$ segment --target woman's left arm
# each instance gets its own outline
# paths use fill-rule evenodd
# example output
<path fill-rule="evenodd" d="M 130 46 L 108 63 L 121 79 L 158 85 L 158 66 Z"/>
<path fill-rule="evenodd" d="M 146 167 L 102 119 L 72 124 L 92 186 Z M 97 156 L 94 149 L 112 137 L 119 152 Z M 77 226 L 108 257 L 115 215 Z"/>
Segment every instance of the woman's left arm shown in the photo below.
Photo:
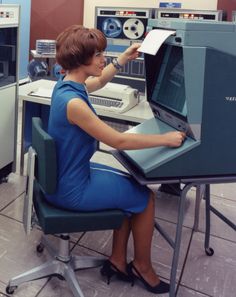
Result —
<path fill-rule="evenodd" d="M 103 70 L 101 76 L 88 78 L 86 81 L 86 86 L 88 90 L 89 93 L 97 90 L 105 86 L 107 82 L 111 81 L 113 77 L 117 74 L 118 70 L 112 63 L 109 63 Z M 136 43 L 134 43 L 121 54 L 117 59 L 117 61 L 120 66 L 124 66 L 128 61 L 136 59 L 139 55 L 139 53 L 137 50 L 140 46 L 140 44 Z"/>

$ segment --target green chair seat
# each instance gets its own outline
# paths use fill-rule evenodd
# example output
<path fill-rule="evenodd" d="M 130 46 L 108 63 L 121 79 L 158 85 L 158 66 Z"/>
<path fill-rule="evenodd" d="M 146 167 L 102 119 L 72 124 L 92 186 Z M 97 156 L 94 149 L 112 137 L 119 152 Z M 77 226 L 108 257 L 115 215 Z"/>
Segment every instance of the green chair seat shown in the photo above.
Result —
<path fill-rule="evenodd" d="M 34 206 L 39 222 L 39 224 L 43 230 L 44 234 L 52 234 L 67 233 L 89 231 L 103 230 L 112 229 L 116 229 L 120 227 L 123 220 L 125 216 L 124 212 L 116 209 L 112 210 L 107 210 L 88 212 L 81 212 L 68 210 L 64 210 L 56 207 L 52 205 L 46 201 L 42 192 L 38 187 L 34 186 Z"/>

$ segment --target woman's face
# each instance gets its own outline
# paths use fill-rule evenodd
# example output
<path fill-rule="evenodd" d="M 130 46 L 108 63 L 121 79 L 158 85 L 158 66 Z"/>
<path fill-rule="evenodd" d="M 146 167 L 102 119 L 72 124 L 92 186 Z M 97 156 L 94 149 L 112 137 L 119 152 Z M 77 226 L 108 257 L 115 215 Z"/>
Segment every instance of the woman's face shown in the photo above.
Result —
<path fill-rule="evenodd" d="M 101 52 L 96 52 L 93 56 L 90 64 L 86 66 L 86 70 L 89 76 L 100 76 L 105 66 L 105 60 L 104 53 L 103 51 Z"/>

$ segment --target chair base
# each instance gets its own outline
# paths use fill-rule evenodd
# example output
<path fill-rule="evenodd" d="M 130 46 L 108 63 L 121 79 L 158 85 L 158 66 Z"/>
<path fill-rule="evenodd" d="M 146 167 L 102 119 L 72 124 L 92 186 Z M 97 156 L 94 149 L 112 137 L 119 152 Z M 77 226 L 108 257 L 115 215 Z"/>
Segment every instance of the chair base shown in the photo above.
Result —
<path fill-rule="evenodd" d="M 20 284 L 38 279 L 44 278 L 52 276 L 57 276 L 59 279 L 66 280 L 70 289 L 75 297 L 84 297 L 84 296 L 81 290 L 75 274 L 76 270 L 88 268 L 97 267 L 103 264 L 105 259 L 101 257 L 83 256 L 74 256 L 70 255 L 69 248 L 69 236 L 64 236 L 60 240 L 59 253 L 52 256 L 55 258 L 39 266 L 19 275 L 15 277 L 10 280 L 6 289 L 8 294 L 12 294 L 15 290 Z M 51 244 L 44 236 L 42 239 L 42 245 L 48 248 L 49 253 L 52 254 L 53 249 Z M 65 241 L 65 237 L 67 238 Z"/>

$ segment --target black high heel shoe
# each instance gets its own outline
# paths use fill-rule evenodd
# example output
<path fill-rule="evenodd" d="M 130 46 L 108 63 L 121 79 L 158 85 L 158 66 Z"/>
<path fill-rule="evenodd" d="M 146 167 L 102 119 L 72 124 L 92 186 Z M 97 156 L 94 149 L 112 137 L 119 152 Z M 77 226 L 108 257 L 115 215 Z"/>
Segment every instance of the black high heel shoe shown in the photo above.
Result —
<path fill-rule="evenodd" d="M 134 285 L 135 279 L 141 281 L 148 291 L 157 294 L 163 294 L 169 292 L 170 288 L 170 286 L 168 283 L 164 283 L 166 282 L 160 280 L 160 282 L 159 284 L 155 286 L 151 286 L 142 276 L 138 270 L 136 268 L 132 262 L 130 262 L 127 266 L 127 272 L 130 277 L 133 281 L 132 282 L 132 286 Z"/>
<path fill-rule="evenodd" d="M 107 277 L 107 282 L 108 286 L 110 283 L 110 279 L 114 276 L 115 276 L 120 280 L 127 282 L 132 282 L 132 278 L 127 274 L 126 274 L 118 269 L 113 263 L 108 260 L 106 260 L 103 265 L 103 266 L 100 271 L 102 275 Z"/>

